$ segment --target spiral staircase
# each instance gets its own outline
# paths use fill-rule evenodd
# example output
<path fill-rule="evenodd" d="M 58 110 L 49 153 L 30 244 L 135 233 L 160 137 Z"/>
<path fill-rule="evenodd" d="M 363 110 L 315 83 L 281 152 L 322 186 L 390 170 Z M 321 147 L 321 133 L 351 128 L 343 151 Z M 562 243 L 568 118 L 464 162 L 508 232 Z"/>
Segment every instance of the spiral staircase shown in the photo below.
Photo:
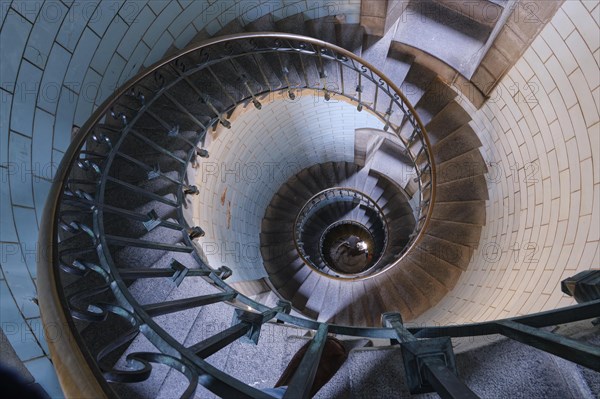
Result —
<path fill-rule="evenodd" d="M 328 17 L 305 22 L 299 14 L 276 22 L 268 15 L 244 26 L 237 18 L 211 38 L 203 32 L 186 49 L 163 60 L 137 75 L 105 102 L 86 123 L 64 157 L 46 208 L 47 222 L 40 237 L 51 244 L 51 250 L 39 265 L 39 284 L 53 293 L 53 301 L 40 302 L 44 321 L 63 324 L 66 338 L 49 343 L 65 393 L 74 397 L 272 397 L 259 389 L 272 386 L 295 351 L 307 341 L 312 343 L 285 395 L 290 398 L 307 397 L 326 334 L 336 334 L 352 346 L 352 337 L 367 338 L 374 347 L 354 348 L 345 366 L 316 397 L 404 397 L 435 392 L 444 397 L 492 397 L 502 392 L 520 397 L 574 397 L 593 388 L 570 381 L 597 381 L 600 362 L 596 333 L 573 340 L 544 328 L 600 316 L 598 300 L 536 315 L 469 325 L 407 328 L 404 322 L 422 315 L 450 291 L 467 268 L 485 222 L 486 166 L 478 148 L 482 145 L 455 93 L 437 74 L 408 54 L 363 47 L 363 29 L 357 24 L 341 24 Z M 272 94 L 291 101 L 305 89 L 326 99 L 338 99 L 378 118 L 380 129 L 356 127 L 354 160 L 319 163 L 298 171 L 275 192 L 263 216 L 260 234 L 262 258 L 271 290 L 256 296 L 246 295 L 225 283 L 236 268 L 208 263 L 198 243 L 206 233 L 188 217 L 203 187 L 197 184 L 191 164 L 202 164 L 211 152 L 209 133 L 235 134 L 235 111 L 240 107 L 258 113 Z M 497 370 L 523 370 L 535 366 L 535 384 Z M 483 335 L 510 337 L 489 342 L 474 337 Z M 368 248 L 352 254 L 357 240 Z"/>

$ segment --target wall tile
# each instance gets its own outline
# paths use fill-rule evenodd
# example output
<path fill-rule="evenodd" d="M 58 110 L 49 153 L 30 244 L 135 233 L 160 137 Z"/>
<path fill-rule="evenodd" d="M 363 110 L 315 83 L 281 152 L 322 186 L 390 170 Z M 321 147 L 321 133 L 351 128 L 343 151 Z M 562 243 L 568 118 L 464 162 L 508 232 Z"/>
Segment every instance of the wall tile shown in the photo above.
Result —
<path fill-rule="evenodd" d="M 136 19 L 130 26 L 126 33 L 121 40 L 117 50 L 122 56 L 128 57 L 133 51 L 141 40 L 142 37 L 153 20 L 153 14 L 149 7 L 144 7 L 136 18 Z"/>
<path fill-rule="evenodd" d="M 0 283 L 0 322 L 2 325 L 2 329 L 11 345 L 21 360 L 27 360 L 41 356 L 43 356 L 43 352 L 37 343 L 35 338 L 17 306 L 11 294 L 6 281 L 2 280 Z"/>
<path fill-rule="evenodd" d="M 0 166 L 5 166 L 8 161 L 8 147 L 9 127 L 12 101 L 13 99 L 11 94 L 5 91 L 0 89 Z"/>
<path fill-rule="evenodd" d="M 170 2 L 160 13 L 156 19 L 152 23 L 143 37 L 144 42 L 152 48 L 162 35 L 167 28 L 177 16 L 181 12 L 181 8 L 177 2 Z M 160 2 L 152 1 L 148 4 L 152 7 L 153 4 L 157 4 Z"/>
<path fill-rule="evenodd" d="M 95 109 L 94 105 L 100 88 L 102 77 L 92 69 L 89 69 L 83 82 L 80 90 L 74 121 L 75 125 L 82 126 L 91 115 Z"/>
<path fill-rule="evenodd" d="M 32 175 L 31 154 L 31 139 L 11 131 L 9 141 L 9 178 L 12 202 L 13 204 L 28 207 L 33 207 Z"/>
<path fill-rule="evenodd" d="M 51 187 L 52 182 L 42 179 L 36 179 L 33 184 L 34 194 L 34 200 L 38 224 L 40 227 L 43 220 L 44 220 L 44 216 L 43 212 L 46 200 Z M 54 164 L 53 169 L 48 173 L 54 173 L 59 164 Z"/>
<path fill-rule="evenodd" d="M 47 60 L 54 41 L 63 20 L 68 13 L 68 9 L 64 4 L 57 0 L 48 0 L 43 2 L 41 10 L 37 18 L 27 42 L 24 57 L 37 66 L 43 68 Z"/>
<path fill-rule="evenodd" d="M 90 66 L 100 73 L 104 73 L 113 53 L 114 53 L 125 33 L 129 27 L 120 17 L 116 17 L 111 24 L 105 35 L 103 37 L 98 47 L 95 52 Z"/>
<path fill-rule="evenodd" d="M 141 19 L 139 15 L 142 10 L 148 2 L 148 0 L 126 0 L 123 4 L 118 13 L 121 18 L 129 25 L 139 23 Z"/>
<path fill-rule="evenodd" d="M 2 54 L 2 61 L 0 64 L 0 86 L 10 92 L 13 92 L 19 69 L 22 55 L 24 51 L 28 36 L 31 30 L 32 24 L 25 20 L 16 13 L 9 12 L 0 30 L 0 51 Z"/>
<path fill-rule="evenodd" d="M 0 217 L 2 221 L 0 224 L 0 242 L 18 242 L 18 239 L 14 223 L 12 208 L 10 193 L 10 187 L 9 183 L 10 175 L 16 171 L 11 167 L 10 174 L 8 169 L 0 166 Z"/>
<path fill-rule="evenodd" d="M 160 38 L 151 47 L 150 53 L 149 53 L 144 62 L 144 66 L 149 66 L 158 61 L 163 57 L 166 52 L 174 42 L 173 38 L 168 31 L 165 31 Z"/>
<path fill-rule="evenodd" d="M 57 167 L 52 165 L 51 158 L 53 144 L 54 116 L 40 109 L 36 109 L 35 116 L 32 149 L 33 170 L 36 176 L 51 179 L 52 169 Z"/>
<path fill-rule="evenodd" d="M 52 47 L 44 72 L 38 95 L 37 106 L 53 114 L 56 112 L 61 89 L 69 61 L 72 55 L 60 45 L 56 44 Z"/>
<path fill-rule="evenodd" d="M 26 265 L 32 278 L 36 278 L 36 266 L 38 245 L 38 228 L 35 210 L 33 208 L 13 207 L 14 218 L 21 247 L 21 253 L 23 254 Z"/>
<path fill-rule="evenodd" d="M 42 6 L 43 1 L 39 0 L 13 0 L 10 7 L 30 22 L 33 23 L 38 15 Z"/>
<path fill-rule="evenodd" d="M 53 145 L 54 148 L 64 152 L 68 147 L 71 141 L 71 137 L 75 111 L 78 100 L 78 95 L 63 87 L 60 97 L 57 110 L 54 128 Z"/>
<path fill-rule="evenodd" d="M 155 15 L 159 15 L 169 3 L 171 1 L 167 0 L 153 0 L 149 2 L 150 9 L 151 8 L 152 9 Z"/>
<path fill-rule="evenodd" d="M 117 54 L 115 54 L 112 59 L 103 78 L 101 83 L 97 101 L 98 104 L 102 102 L 115 91 L 118 87 L 119 78 L 121 75 L 126 64 L 126 61 L 122 57 Z"/>
<path fill-rule="evenodd" d="M 578 32 L 574 32 L 567 38 L 566 42 L 570 49 L 578 60 L 579 65 L 582 70 L 587 81 L 590 89 L 594 89 L 600 85 L 600 74 L 598 70 L 598 65 L 595 61 L 591 52 Z"/>
<path fill-rule="evenodd" d="M 52 155 L 52 163 L 55 165 L 59 165 L 63 158 L 64 154 L 64 152 L 54 149 L 53 148 Z M 57 168 L 53 168 L 52 172 L 53 174 L 52 178 L 54 179 L 55 176 L 57 171 Z"/>
<path fill-rule="evenodd" d="M 179 48 L 180 49 L 184 48 L 195 36 L 197 33 L 197 31 L 193 24 L 189 24 L 180 34 L 176 39 L 175 42 L 175 46 Z"/>
<path fill-rule="evenodd" d="M 125 82 L 136 74 L 143 65 L 143 63 L 151 49 L 141 41 L 133 53 L 129 58 L 121 76 L 120 80 L 121 84 Z"/>
<path fill-rule="evenodd" d="M 598 33 L 599 26 L 587 10 L 580 1 L 566 1 L 563 7 L 564 11 L 573 22 L 592 52 L 597 50 L 600 46 L 600 36 Z"/>
<path fill-rule="evenodd" d="M 42 71 L 28 62 L 23 60 L 19 73 L 12 104 L 10 129 L 31 137 L 33 124 L 33 115 L 42 77 Z"/>
<path fill-rule="evenodd" d="M 80 39 L 69 65 L 65 80 L 65 85 L 75 92 L 79 94 L 84 77 L 100 41 L 97 35 L 93 33 L 90 29 L 85 29 Z"/>
<path fill-rule="evenodd" d="M 192 23 L 202 12 L 207 5 L 206 1 L 192 1 L 187 6 L 175 19 L 170 25 L 168 29 L 171 34 L 175 37 L 178 37 L 184 30 L 188 30 L 192 24 Z"/>
<path fill-rule="evenodd" d="M 102 37 L 105 33 L 109 25 L 112 21 L 114 17 L 118 12 L 123 2 L 115 0 L 105 0 L 100 2 L 90 17 L 89 21 L 87 26 L 93 30 L 98 36 Z"/>
<path fill-rule="evenodd" d="M 1 265 L 6 281 L 10 288 L 14 301 L 22 314 L 24 318 L 40 317 L 38 306 L 32 300 L 37 296 L 36 289 L 25 262 L 19 244 L 0 243 L 3 255 Z"/>
<path fill-rule="evenodd" d="M 582 110 L 587 126 L 591 126 L 598 122 L 600 119 L 599 111 L 596 106 L 584 76 L 581 70 L 578 69 L 568 77 L 573 85 L 574 90 L 579 100 L 579 104 Z"/>
<path fill-rule="evenodd" d="M 85 27 L 93 13 L 98 3 L 97 0 L 81 2 L 78 1 L 71 4 L 59 31 L 57 37 L 56 41 L 72 52 L 74 50 Z"/>
<path fill-rule="evenodd" d="M 25 365 L 36 380 L 51 398 L 60 398 L 64 396 L 62 391 L 54 368 L 48 357 L 43 357 L 41 358 L 31 360 L 25 363 Z"/>

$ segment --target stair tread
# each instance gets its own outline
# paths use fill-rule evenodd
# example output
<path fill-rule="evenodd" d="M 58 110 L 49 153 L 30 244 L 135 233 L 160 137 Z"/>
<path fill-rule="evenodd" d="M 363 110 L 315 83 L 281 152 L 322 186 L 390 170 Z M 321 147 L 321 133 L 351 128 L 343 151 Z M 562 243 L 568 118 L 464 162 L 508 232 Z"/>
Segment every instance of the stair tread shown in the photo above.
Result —
<path fill-rule="evenodd" d="M 433 145 L 434 144 L 461 127 L 467 124 L 471 121 L 470 115 L 463 109 L 461 105 L 454 101 L 450 101 L 438 114 L 433 117 L 433 119 L 426 124 L 426 128 Z"/>
<path fill-rule="evenodd" d="M 321 276 L 317 273 L 312 270 L 308 277 L 304 281 L 293 296 L 291 301 L 294 307 L 301 311 L 305 308 L 308 301 L 313 294 L 317 289 L 317 285 L 320 281 Z"/>
<path fill-rule="evenodd" d="M 422 250 L 417 247 L 410 253 L 409 258 L 429 274 L 434 277 L 443 284 L 450 291 L 455 285 L 463 271 L 455 266 Z"/>
<path fill-rule="evenodd" d="M 453 242 L 464 245 L 477 246 L 480 238 L 481 230 L 481 226 L 467 224 L 455 223 L 437 220 L 431 220 L 427 232 L 428 235 L 434 236 Z"/>
<path fill-rule="evenodd" d="M 481 141 L 473 130 L 470 125 L 466 124 L 456 130 L 438 142 L 433 146 L 433 150 L 436 162 L 441 163 L 450 160 L 470 151 L 478 148 L 482 146 Z"/>
<path fill-rule="evenodd" d="M 473 247 L 471 247 L 449 241 L 433 236 L 426 234 L 422 240 L 417 246 L 428 253 L 462 269 L 465 270 L 469 264 L 473 250 Z"/>
<path fill-rule="evenodd" d="M 436 199 L 442 202 L 446 202 L 482 200 L 489 200 L 489 194 L 486 179 L 483 175 L 476 175 L 474 176 L 437 184 L 437 195 Z"/>

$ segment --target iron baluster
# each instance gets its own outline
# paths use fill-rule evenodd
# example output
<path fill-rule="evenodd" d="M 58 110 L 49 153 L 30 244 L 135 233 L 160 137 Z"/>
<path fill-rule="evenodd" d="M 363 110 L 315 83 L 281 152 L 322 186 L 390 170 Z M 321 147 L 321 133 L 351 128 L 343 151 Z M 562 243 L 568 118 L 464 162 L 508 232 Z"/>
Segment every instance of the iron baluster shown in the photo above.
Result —
<path fill-rule="evenodd" d="M 155 242 L 118 236 L 110 235 L 106 234 L 105 237 L 107 243 L 119 246 L 128 246 L 144 248 L 157 250 L 179 252 L 184 252 L 188 253 L 193 252 L 193 248 L 188 246 L 172 244 L 167 244 L 159 242 Z"/>
<path fill-rule="evenodd" d="M 512 339 L 563 358 L 591 369 L 600 372 L 600 347 L 588 343 L 582 342 L 547 331 L 516 322 L 513 320 L 505 320 L 496 323 L 499 329 L 499 333 Z"/>
<path fill-rule="evenodd" d="M 232 291 L 222 293 L 206 295 L 170 301 L 147 305 L 144 305 L 142 308 L 149 316 L 154 317 L 167 314 L 215 303 L 226 301 L 234 299 L 237 293 Z"/>
<path fill-rule="evenodd" d="M 237 309 L 232 326 L 188 348 L 192 352 L 197 356 L 201 358 L 205 358 L 210 356 L 235 341 L 245 336 L 250 341 L 255 344 L 258 342 L 260 332 L 262 325 L 276 316 L 278 312 L 290 313 L 291 305 L 288 301 L 280 301 L 277 307 L 261 313 L 255 313 Z"/>
<path fill-rule="evenodd" d="M 315 336 L 311 342 L 301 362 L 293 376 L 283 397 L 285 399 L 304 399 L 309 398 L 311 389 L 326 341 L 329 326 L 325 323 L 321 323 L 318 328 Z"/>
<path fill-rule="evenodd" d="M 166 98 L 170 101 L 183 113 L 195 124 L 203 131 L 207 129 L 205 125 L 201 122 L 186 108 L 173 96 L 170 93 L 166 92 L 164 94 Z M 153 118 L 157 120 L 165 129 L 170 130 L 171 128 L 164 120 L 155 113 L 150 110 L 145 111 Z M 195 144 L 185 138 L 178 135 L 177 137 L 181 140 L 192 146 Z"/>
<path fill-rule="evenodd" d="M 230 100 L 232 105 L 236 105 L 238 101 L 231 95 L 222 82 L 212 69 L 211 67 L 207 67 L 207 69 L 219 86 L 221 90 L 229 99 Z"/>
<path fill-rule="evenodd" d="M 131 134 L 145 143 L 157 151 L 163 154 L 168 156 L 176 161 L 185 165 L 188 163 L 184 160 L 178 157 L 170 151 L 164 148 L 135 130 L 131 129 L 129 134 Z"/>
<path fill-rule="evenodd" d="M 144 170 L 148 172 L 152 172 L 158 176 L 171 182 L 177 185 L 183 185 L 184 183 L 180 181 L 174 179 L 164 174 L 155 168 L 153 168 L 146 164 L 128 155 L 118 151 L 117 155 L 122 158 L 134 164 Z"/>
<path fill-rule="evenodd" d="M 142 195 L 155 201 L 161 202 L 167 205 L 174 207 L 178 207 L 180 205 L 175 201 L 171 200 L 159 195 L 135 185 L 126 182 L 108 175 L 107 180 L 108 181 L 126 188 L 134 193 Z"/>

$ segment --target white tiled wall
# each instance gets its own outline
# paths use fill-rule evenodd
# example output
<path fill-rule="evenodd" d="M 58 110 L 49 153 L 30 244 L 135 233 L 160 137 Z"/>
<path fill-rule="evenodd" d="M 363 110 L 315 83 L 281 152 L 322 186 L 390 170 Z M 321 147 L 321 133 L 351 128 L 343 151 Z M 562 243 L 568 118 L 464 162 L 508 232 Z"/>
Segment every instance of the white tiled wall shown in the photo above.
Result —
<path fill-rule="evenodd" d="M 600 267 L 600 57 L 599 4 L 595 1 L 567 1 L 492 94 L 492 98 L 480 111 L 471 110 L 477 131 L 484 145 L 482 151 L 489 165 L 490 172 L 487 177 L 490 194 L 487 211 L 487 223 L 483 230 L 482 239 L 467 272 L 462 277 L 454 290 L 438 305 L 419 319 L 441 323 L 473 322 L 524 314 L 573 304 L 574 300 L 560 292 L 560 281 L 581 271 Z"/>
<path fill-rule="evenodd" d="M 309 92 L 293 102 L 278 96 L 259 111 L 252 108 L 235 119 L 231 130 L 221 128 L 217 139 L 208 146 L 210 157 L 202 161 L 197 171 L 197 184 L 201 191 L 194 212 L 195 223 L 205 229 L 206 235 L 201 241 L 211 265 L 215 267 L 225 264 L 235 271 L 230 281 L 245 281 L 267 276 L 259 256 L 261 223 L 268 204 L 281 185 L 298 172 L 314 164 L 335 161 L 354 161 L 354 129 L 363 127 L 382 128 L 382 122 L 368 112 L 357 113 L 355 106 L 333 99 L 326 103 L 322 97 L 314 96 Z"/>
<path fill-rule="evenodd" d="M 272 11 L 279 18 L 303 12 L 307 19 L 346 12 L 349 21 L 358 22 L 360 0 L 337 0 L 324 3 L 316 0 L 175 0 L 171 1 L 155 0 L 46 0 L 0 1 L 0 263 L 1 326 L 22 360 L 38 359 L 48 354 L 42 344 L 41 331 L 33 331 L 27 322 L 40 317 L 32 298 L 36 297 L 35 282 L 36 237 L 44 203 L 56 168 L 69 144 L 73 125 L 81 126 L 99 104 L 142 67 L 157 61 L 171 45 L 182 48 L 204 27 L 212 34 L 237 15 L 248 22 Z M 27 363 L 33 373 L 47 369 L 39 359 Z M 48 392 L 57 392 L 55 387 L 48 387 Z"/>
<path fill-rule="evenodd" d="M 200 0 L 188 1 L 132 0 L 74 1 L 0 0 L 0 268 L 0 322 L 9 340 L 37 378 L 47 371 L 42 334 L 32 323 L 40 317 L 32 299 L 35 295 L 35 266 L 36 248 L 32 248 L 53 174 L 69 142 L 72 125 L 81 125 L 99 103 L 143 66 L 157 59 L 172 44 L 181 48 L 203 27 L 213 34 L 238 14 L 248 21 L 271 11 L 278 19 L 301 11 L 308 18 L 345 13 L 347 22 L 357 22 L 360 0 L 321 1 L 317 0 Z M 600 6 L 596 0 L 567 0 L 559 13 L 498 88 L 493 99 L 474 118 L 485 147 L 485 156 L 501 174 L 493 183 L 481 249 L 486 242 L 497 243 L 503 252 L 500 262 L 480 262 L 484 254 L 477 252 L 472 272 L 465 274 L 449 298 L 428 315 L 438 322 L 480 320 L 533 311 L 572 303 L 558 292 L 558 281 L 580 270 L 599 265 L 598 242 L 600 234 L 600 141 L 599 124 L 600 88 L 598 84 Z M 539 257 L 536 263 L 523 264 L 528 243 L 537 245 L 535 255 Z M 258 206 L 249 208 L 259 217 Z M 47 386 L 49 392 L 56 392 L 55 387 Z"/>

